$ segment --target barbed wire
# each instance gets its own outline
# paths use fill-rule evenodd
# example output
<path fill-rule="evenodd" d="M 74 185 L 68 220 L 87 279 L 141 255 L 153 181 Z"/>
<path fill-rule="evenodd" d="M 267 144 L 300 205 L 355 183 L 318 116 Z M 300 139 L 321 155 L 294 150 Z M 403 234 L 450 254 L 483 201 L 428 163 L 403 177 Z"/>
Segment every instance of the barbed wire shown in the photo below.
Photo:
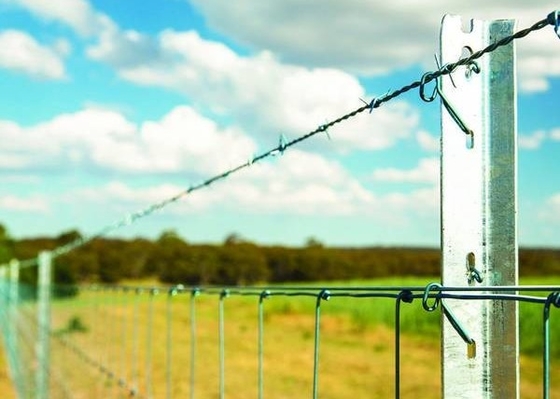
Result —
<path fill-rule="evenodd" d="M 451 75 L 458 67 L 472 64 L 476 60 L 483 56 L 526 36 L 549 25 L 553 25 L 556 33 L 560 37 L 560 12 L 557 10 L 550 13 L 546 18 L 539 21 L 530 27 L 503 38 L 481 50 L 475 52 L 470 55 L 455 62 L 446 64 L 437 70 L 423 74 L 422 78 L 393 91 L 389 90 L 386 94 L 374 98 L 369 102 L 362 100 L 364 105 L 352 111 L 326 123 L 307 133 L 288 142 L 283 134 L 280 138 L 278 146 L 253 157 L 246 162 L 212 177 L 200 183 L 193 185 L 171 197 L 150 205 L 145 208 L 127 215 L 116 223 L 106 226 L 96 233 L 86 237 L 81 237 L 67 244 L 58 247 L 51 251 L 53 258 L 66 254 L 96 239 L 104 236 L 123 227 L 133 224 L 138 220 L 148 216 L 179 200 L 195 191 L 205 188 L 216 182 L 224 179 L 269 157 L 284 153 L 287 149 L 316 135 L 323 133 L 328 133 L 328 129 L 352 118 L 367 110 L 371 113 L 375 109 L 388 102 L 416 88 L 422 88 L 427 84 L 445 75 Z M 19 267 L 27 267 L 36 265 L 34 258 L 21 262 Z"/>

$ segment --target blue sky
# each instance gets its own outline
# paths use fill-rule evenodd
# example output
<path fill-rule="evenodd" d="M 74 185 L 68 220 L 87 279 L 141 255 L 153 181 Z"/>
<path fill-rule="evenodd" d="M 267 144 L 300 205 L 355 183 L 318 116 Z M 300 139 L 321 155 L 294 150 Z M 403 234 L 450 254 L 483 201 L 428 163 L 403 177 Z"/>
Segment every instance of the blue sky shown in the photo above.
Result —
<path fill-rule="evenodd" d="M 427 1 L 422 3 L 325 0 L 319 8 L 316 2 L 294 0 L 273 2 L 202 0 L 100 0 L 0 0 L 0 201 L 0 220 L 14 236 L 56 235 L 72 228 L 90 235 L 134 212 L 170 197 L 195 184 L 276 146 L 281 135 L 291 140 L 362 105 L 359 98 L 368 99 L 418 79 L 424 71 L 434 69 L 433 55 L 437 50 L 441 17 L 448 12 L 481 19 L 514 18 L 521 29 L 545 17 L 558 4 L 551 1 Z M 361 115 L 286 151 L 283 155 L 270 158 L 117 231 L 112 235 L 157 237 L 164 229 L 174 229 L 190 242 L 220 242 L 234 231 L 249 240 L 266 244 L 302 245 L 311 236 L 330 245 L 439 245 L 439 105 L 423 103 L 414 91 L 370 113 Z M 560 42 L 550 26 L 518 42 L 519 232 L 521 246 L 560 246 L 560 115 L 558 111 L 560 83 Z"/>

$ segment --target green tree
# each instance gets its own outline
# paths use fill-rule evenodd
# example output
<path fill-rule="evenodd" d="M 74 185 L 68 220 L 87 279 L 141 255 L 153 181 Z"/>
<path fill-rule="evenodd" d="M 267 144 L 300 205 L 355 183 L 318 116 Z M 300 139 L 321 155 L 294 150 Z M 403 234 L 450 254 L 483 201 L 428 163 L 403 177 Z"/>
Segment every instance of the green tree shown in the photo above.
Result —
<path fill-rule="evenodd" d="M 216 283 L 223 284 L 229 284 L 244 285 L 267 281 L 270 275 L 265 256 L 260 248 L 254 244 L 250 243 L 243 243 L 231 244 L 231 243 L 221 248 L 219 259 L 219 265 Z"/>
<path fill-rule="evenodd" d="M 6 228 L 3 224 L 0 224 L 0 265 L 10 261 L 14 256 L 14 242 L 11 237 L 10 237 Z"/>

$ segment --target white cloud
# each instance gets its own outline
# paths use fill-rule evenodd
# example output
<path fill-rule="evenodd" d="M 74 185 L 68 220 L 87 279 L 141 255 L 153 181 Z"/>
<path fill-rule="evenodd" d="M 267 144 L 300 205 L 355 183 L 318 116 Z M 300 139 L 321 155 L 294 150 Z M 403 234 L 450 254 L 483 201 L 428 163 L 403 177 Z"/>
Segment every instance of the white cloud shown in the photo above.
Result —
<path fill-rule="evenodd" d="M 47 1 L 41 0 L 7 0 L 12 4 L 18 5 L 31 13 L 44 20 L 58 22 L 69 26 L 81 35 L 90 36 L 99 31 L 108 21 L 107 17 L 102 14 L 95 11 L 87 0 L 51 0 Z"/>
<path fill-rule="evenodd" d="M 294 149 L 281 156 L 253 165 L 249 168 L 224 180 L 187 195 L 162 211 L 170 214 L 185 215 L 202 212 L 220 211 L 233 211 L 237 213 L 315 216 L 363 216 L 383 220 L 395 216 L 401 221 L 409 218 L 411 214 L 431 214 L 437 209 L 437 189 L 420 189 L 407 194 L 401 193 L 391 193 L 383 196 L 377 195 L 366 189 L 337 162 L 325 159 L 321 156 Z M 94 189 L 80 189 L 66 195 L 64 200 L 92 204 L 91 206 L 109 206 L 125 214 L 129 214 L 165 200 L 185 191 L 189 187 L 166 184 L 143 187 L 132 187 L 120 182 L 112 182 Z"/>
<path fill-rule="evenodd" d="M 560 51 L 557 50 L 557 46 L 552 45 L 553 41 L 558 39 L 552 31 L 552 27 L 549 27 L 550 32 L 542 32 L 528 37 L 519 42 L 519 51 L 518 66 L 520 82 L 520 90 L 527 92 L 539 92 L 549 90 L 549 78 L 558 78 L 560 75 Z"/>
<path fill-rule="evenodd" d="M 59 40 L 52 48 L 41 44 L 28 34 L 17 30 L 5 30 L 0 33 L 0 67 L 26 74 L 41 79 L 61 79 L 65 77 L 65 68 L 61 55 L 66 55 L 69 51 L 69 46 L 67 42 Z"/>
<path fill-rule="evenodd" d="M 550 222 L 560 223 L 560 193 L 557 193 L 547 198 L 542 208 L 539 213 L 540 218 L 545 221 Z"/>
<path fill-rule="evenodd" d="M 557 141 L 560 141 L 560 128 L 556 128 L 558 129 L 553 129 L 550 133 L 550 138 Z"/>
<path fill-rule="evenodd" d="M 86 109 L 75 113 L 60 115 L 49 121 L 33 126 L 24 128 L 10 121 L 0 121 L 0 141 L 4 143 L 0 151 L 0 165 L 5 168 L 16 170 L 47 168 L 63 169 L 76 166 L 97 167 L 123 172 L 162 173 L 191 172 L 203 174 L 217 173 L 231 166 L 240 160 L 246 160 L 255 149 L 253 142 L 239 131 L 232 128 L 222 129 L 212 121 L 200 116 L 190 107 L 176 107 L 160 120 L 145 122 L 139 127 L 129 121 L 118 112 L 100 109 Z"/>
<path fill-rule="evenodd" d="M 0 195 L 0 209 L 3 209 L 7 211 L 28 212 L 46 212 L 49 208 L 47 201 L 43 198 L 37 196 L 29 198 L 24 198 L 12 195 Z"/>
<path fill-rule="evenodd" d="M 368 73 L 385 73 L 396 66 L 403 67 L 422 59 L 435 48 L 431 42 L 436 36 L 434 29 L 425 18 L 418 18 L 419 14 L 412 4 L 396 8 L 394 2 L 390 3 L 327 0 L 321 3 L 321 7 L 311 3 L 299 0 L 260 3 L 256 8 L 253 2 L 246 0 L 225 4 L 219 1 L 203 1 L 195 0 L 194 2 L 204 14 L 211 26 L 257 49 L 268 49 L 279 55 L 285 61 L 317 67 L 334 67 Z M 410 26 L 403 28 L 402 22 L 407 20 L 414 24 L 414 34 L 410 34 Z"/>
<path fill-rule="evenodd" d="M 440 142 L 439 138 L 433 136 L 428 132 L 423 130 L 419 130 L 416 135 L 416 139 L 422 149 L 426 151 L 435 152 L 440 150 Z"/>
<path fill-rule="evenodd" d="M 137 65 L 149 65 L 152 63 L 163 62 L 163 55 L 158 45 L 157 41 L 150 37 L 133 30 L 121 31 L 113 22 L 107 22 L 99 33 L 97 44 L 90 46 L 87 50 L 87 54 L 91 59 L 102 61 L 107 63 L 118 69 L 124 69 L 133 68 Z"/>
<path fill-rule="evenodd" d="M 529 150 L 535 150 L 540 148 L 543 142 L 546 138 L 546 131 L 536 131 L 529 135 L 519 135 L 518 140 L 518 144 L 519 148 Z"/>
<path fill-rule="evenodd" d="M 158 86 L 181 92 L 198 104 L 208 107 L 217 115 L 235 120 L 244 130 L 253 132 L 267 143 L 274 142 L 279 133 L 286 133 L 292 137 L 312 130 L 331 118 L 335 118 L 360 106 L 359 98 L 364 97 L 364 90 L 356 78 L 346 73 L 333 69 L 312 69 L 279 63 L 271 53 L 265 51 L 253 56 L 241 57 L 221 43 L 204 40 L 195 31 L 185 32 L 164 31 L 160 35 L 157 42 L 136 32 L 122 32 L 115 30 L 87 51 L 91 58 L 111 64 L 123 78 L 139 84 Z M 381 107 L 369 117 L 356 118 L 340 127 L 335 127 L 331 130 L 336 136 L 336 147 L 345 151 L 356 148 L 366 150 L 386 148 L 392 145 L 399 139 L 409 136 L 418 123 L 417 111 L 403 102 Z"/>
<path fill-rule="evenodd" d="M 210 25 L 217 30 L 260 53 L 271 53 L 281 61 L 313 68 L 334 68 L 365 75 L 383 74 L 421 64 L 433 68 L 432 54 L 438 49 L 437 40 L 441 18 L 447 12 L 485 20 L 510 18 L 517 19 L 519 28 L 529 26 L 546 16 L 547 10 L 555 9 L 557 5 L 551 0 L 536 4 L 520 0 L 514 2 L 503 0 L 489 2 L 481 0 L 467 2 L 456 0 L 444 2 L 434 0 L 413 4 L 401 0 L 387 3 L 375 2 L 324 0 L 319 7 L 304 0 L 293 0 L 278 2 L 266 2 L 256 6 L 252 0 L 242 0 L 224 3 L 220 0 L 193 0 Z M 87 0 L 9 0 L 11 4 L 17 4 L 42 19 L 66 24 L 81 35 L 98 37 L 99 43 L 88 51 L 90 57 L 121 67 L 139 65 L 135 70 L 119 71 L 137 82 L 150 80 L 154 72 L 144 68 L 148 61 L 155 62 L 163 60 L 156 39 L 132 30 L 123 31 L 106 15 L 95 10 Z M 560 50 L 549 44 L 555 37 L 550 27 L 549 32 L 534 33 L 519 41 L 519 59 L 520 89 L 527 92 L 548 90 L 549 79 L 560 77 Z M 227 68 L 227 62 L 218 69 Z"/>
<path fill-rule="evenodd" d="M 437 184 L 439 181 L 439 177 L 440 171 L 438 158 L 425 158 L 420 160 L 417 166 L 413 169 L 406 170 L 395 168 L 386 168 L 378 169 L 373 172 L 373 179 L 380 181 L 385 181 L 399 183 L 403 182 L 410 183 L 424 183 Z"/>
<path fill-rule="evenodd" d="M 274 52 L 282 60 L 314 67 L 333 67 L 361 74 L 378 74 L 408 67 L 415 64 L 433 65 L 432 55 L 438 48 L 438 34 L 441 19 L 445 13 L 462 14 L 465 18 L 492 19 L 514 18 L 518 20 L 519 29 L 529 26 L 545 17 L 548 12 L 557 8 L 557 4 L 552 0 L 536 3 L 521 0 L 513 1 L 502 0 L 489 2 L 485 0 L 466 1 L 454 0 L 443 2 L 434 0 L 412 3 L 403 1 L 375 2 L 326 0 L 321 2 L 321 8 L 304 0 L 260 3 L 257 7 L 252 0 L 242 0 L 225 3 L 219 0 L 193 0 L 212 27 L 257 50 L 265 49 Z M 526 91 L 544 90 L 548 87 L 548 78 L 560 76 L 560 50 L 550 44 L 556 39 L 551 29 L 547 33 L 535 33 L 520 41 L 519 52 L 520 87 Z"/>

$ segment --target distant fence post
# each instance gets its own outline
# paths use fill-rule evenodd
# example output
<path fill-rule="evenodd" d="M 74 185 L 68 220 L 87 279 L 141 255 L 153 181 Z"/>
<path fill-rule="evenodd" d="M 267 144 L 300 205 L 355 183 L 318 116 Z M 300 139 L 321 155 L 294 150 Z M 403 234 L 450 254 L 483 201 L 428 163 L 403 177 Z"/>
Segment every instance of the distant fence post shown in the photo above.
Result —
<path fill-rule="evenodd" d="M 459 67 L 452 73 L 452 77 L 442 76 L 441 87 L 447 107 L 442 103 L 441 204 L 442 252 L 442 285 L 455 287 L 516 285 L 518 281 L 516 212 L 516 107 L 514 46 L 510 43 L 468 65 Z M 475 342 L 469 346 L 446 319 L 443 324 L 442 350 L 443 396 L 447 398 L 519 398 L 518 314 L 516 301 L 464 301 L 448 300 L 447 304 Z M 460 17 L 446 15 L 442 22 L 441 33 L 442 64 L 454 62 L 513 33 L 514 22 L 510 20 L 488 21 L 472 21 L 469 32 L 464 32 Z M 468 128 L 463 130 L 451 114 L 453 110 Z"/>
<path fill-rule="evenodd" d="M 38 263 L 38 271 L 37 294 L 38 299 L 37 310 L 38 336 L 38 340 L 36 350 L 37 363 L 36 386 L 36 399 L 49 399 L 50 349 L 50 332 L 51 326 L 50 317 L 51 283 L 52 253 L 47 251 L 44 251 L 39 254 Z"/>
<path fill-rule="evenodd" d="M 25 389 L 22 372 L 23 370 L 22 358 L 19 349 L 18 333 L 19 317 L 20 285 L 19 276 L 20 268 L 20 264 L 18 260 L 14 259 L 9 262 L 10 284 L 9 283 L 8 301 L 9 305 L 8 314 L 8 322 L 6 338 L 6 348 L 10 362 L 12 377 L 18 396 L 21 398 L 25 397 Z"/>

